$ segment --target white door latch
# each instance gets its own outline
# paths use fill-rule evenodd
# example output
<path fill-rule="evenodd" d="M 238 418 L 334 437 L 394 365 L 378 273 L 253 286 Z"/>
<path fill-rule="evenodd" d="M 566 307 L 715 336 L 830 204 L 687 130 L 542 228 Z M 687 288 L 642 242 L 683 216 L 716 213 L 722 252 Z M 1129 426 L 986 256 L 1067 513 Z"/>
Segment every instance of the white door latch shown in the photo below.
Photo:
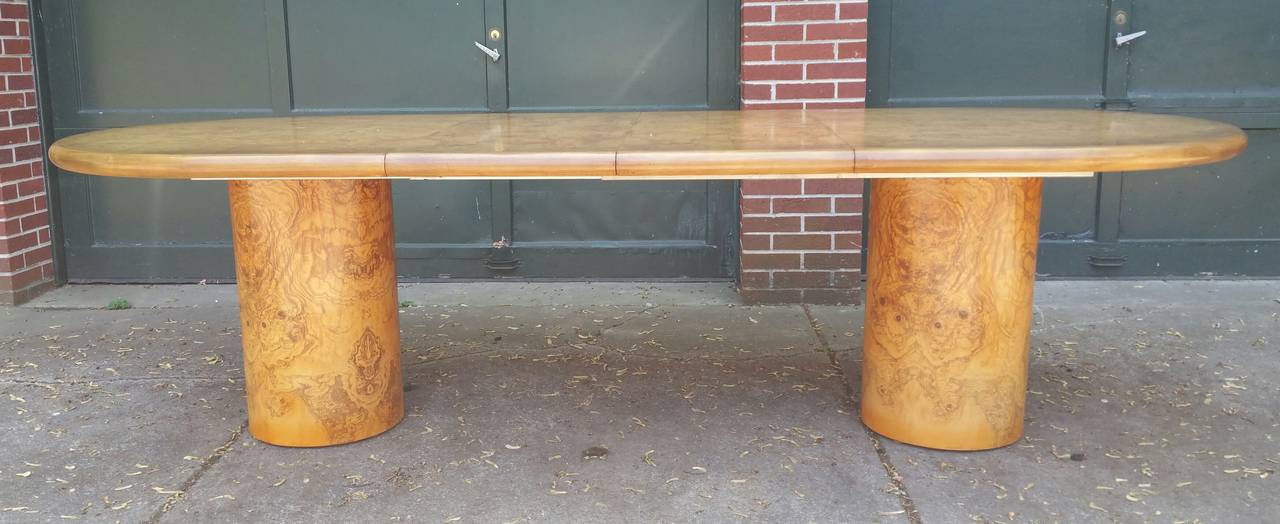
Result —
<path fill-rule="evenodd" d="M 501 55 L 498 51 L 488 47 L 478 42 L 473 42 L 476 47 L 491 58 L 494 63 L 498 62 L 501 57 Z"/>
<path fill-rule="evenodd" d="M 1128 43 L 1141 37 L 1148 33 L 1144 30 L 1128 34 L 1117 33 L 1115 37 L 1115 44 L 1117 48 L 1121 47 Z"/>

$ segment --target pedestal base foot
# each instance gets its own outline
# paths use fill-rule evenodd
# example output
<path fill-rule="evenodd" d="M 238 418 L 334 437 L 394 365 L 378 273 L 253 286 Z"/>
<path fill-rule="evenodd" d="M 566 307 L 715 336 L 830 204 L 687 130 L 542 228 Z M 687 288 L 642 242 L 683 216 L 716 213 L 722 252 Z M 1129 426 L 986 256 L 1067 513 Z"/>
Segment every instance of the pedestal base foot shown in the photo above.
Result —
<path fill-rule="evenodd" d="M 328 446 L 361 440 L 389 430 L 404 417 L 390 183 L 385 180 L 267 180 L 228 182 L 241 314 L 250 433 L 260 440 L 275 445 L 305 447 Z"/>
<path fill-rule="evenodd" d="M 930 448 L 953 450 L 979 450 L 1000 447 L 1016 442 L 1022 435 L 1042 178 L 953 178 L 949 179 L 876 179 L 872 186 L 861 408 L 862 420 L 870 429 L 894 440 Z"/>

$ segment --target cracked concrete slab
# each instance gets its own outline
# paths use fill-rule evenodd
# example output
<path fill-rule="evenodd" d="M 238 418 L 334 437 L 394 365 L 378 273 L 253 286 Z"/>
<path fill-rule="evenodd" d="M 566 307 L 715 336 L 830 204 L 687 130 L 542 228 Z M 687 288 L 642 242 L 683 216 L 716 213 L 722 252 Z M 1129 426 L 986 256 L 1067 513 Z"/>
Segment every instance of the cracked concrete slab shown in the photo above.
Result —
<path fill-rule="evenodd" d="M 677 305 L 656 305 L 649 307 L 606 305 L 473 307 L 455 306 L 402 307 L 401 319 L 402 337 L 408 365 L 445 358 L 509 349 L 534 349 L 564 346 L 597 346 L 621 354 L 689 355 L 732 355 L 751 357 L 823 351 L 799 307 L 716 307 Z"/>
<path fill-rule="evenodd" d="M 863 333 L 863 310 L 861 306 L 821 306 L 811 305 L 807 307 L 814 321 L 816 329 L 824 338 L 827 346 L 831 350 L 838 353 L 861 350 Z"/>
<path fill-rule="evenodd" d="M 129 379 L 187 379 L 191 378 L 240 379 L 242 356 L 239 333 L 238 310 L 233 307 L 195 309 L 135 309 L 116 311 L 97 309 L 73 309 L 39 310 L 28 308 L 0 308 L 0 379 L 54 381 Z"/>
<path fill-rule="evenodd" d="M 1280 457 L 1280 282 L 1112 282 L 1040 282 L 1037 289 L 1026 438 L 1011 447 L 980 453 L 939 452 L 903 445 L 868 433 L 855 419 L 862 329 L 860 307 L 741 306 L 725 284 L 411 284 L 402 286 L 402 324 L 410 416 L 386 435 L 352 445 L 306 450 L 273 447 L 236 433 L 244 421 L 237 314 L 232 286 L 113 286 L 69 287 L 55 291 L 33 307 L 0 308 L 0 407 L 10 411 L 0 438 L 0 521 L 105 520 L 136 521 L 314 520 L 601 521 L 962 521 L 1259 522 L 1275 515 Z M 107 312 L 101 306 L 120 295 L 137 308 Z M 604 459 L 582 458 L 594 446 L 610 450 Z"/>
<path fill-rule="evenodd" d="M 401 283 L 397 286 L 400 301 L 417 306 L 441 305 L 479 307 L 502 306 L 540 306 L 574 304 L 629 306 L 652 304 L 702 306 L 719 306 L 741 304 L 731 282 L 679 283 L 620 282 L 573 283 L 504 281 L 474 282 Z M 224 284 L 133 285 L 86 284 L 61 287 L 46 293 L 25 304 L 25 308 L 48 309 L 82 309 L 103 308 L 114 299 L 125 299 L 136 308 L 167 308 L 237 306 L 238 298 L 234 285 Z"/>
<path fill-rule="evenodd" d="M 1280 343 L 1280 302 L 1276 283 L 1053 283 L 1039 295 L 1040 309 L 1032 342 L 1026 434 L 1020 442 L 1003 449 L 978 453 L 931 451 L 883 439 L 888 453 L 901 472 L 924 522 L 984 521 L 1023 522 L 1263 522 L 1273 520 L 1280 509 L 1280 478 Z"/>
<path fill-rule="evenodd" d="M 147 380 L 62 383 L 0 381 L 0 403 L 6 414 L 0 421 L 4 447 L 0 452 L 0 521 L 61 522 L 71 519 L 104 522 L 143 522 L 153 517 L 217 448 L 244 423 L 243 388 L 222 380 Z"/>
<path fill-rule="evenodd" d="M 410 415 L 399 427 L 375 439 L 331 449 L 289 451 L 247 440 L 234 447 L 200 483 L 199 490 L 166 516 L 173 522 L 211 522 L 231 513 L 266 521 L 420 520 L 434 522 L 551 522 L 834 521 L 900 522 L 898 501 L 888 493 L 875 456 L 863 431 L 847 408 L 840 376 L 824 354 L 738 358 L 689 354 L 684 358 L 616 353 L 593 347 L 566 347 L 463 356 L 416 367 L 408 374 Z M 263 497 L 274 493 L 297 504 L 263 504 Z"/>

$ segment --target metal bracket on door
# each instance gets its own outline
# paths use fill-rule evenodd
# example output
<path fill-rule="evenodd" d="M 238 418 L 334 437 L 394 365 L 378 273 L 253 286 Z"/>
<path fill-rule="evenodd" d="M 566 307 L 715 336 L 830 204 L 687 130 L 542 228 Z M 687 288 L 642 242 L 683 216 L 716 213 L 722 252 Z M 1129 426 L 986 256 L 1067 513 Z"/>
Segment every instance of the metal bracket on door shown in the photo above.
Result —
<path fill-rule="evenodd" d="M 498 62 L 502 55 L 497 50 L 490 48 L 479 42 L 473 42 L 474 46 L 491 58 L 494 63 Z"/>
<path fill-rule="evenodd" d="M 1135 106 L 1133 100 L 1126 98 L 1117 99 L 1107 98 L 1097 103 L 1095 106 L 1100 109 L 1109 110 L 1120 110 L 1122 111 L 1133 110 Z"/>
<path fill-rule="evenodd" d="M 1123 267 L 1127 261 L 1127 257 L 1119 255 L 1090 255 L 1087 259 L 1088 264 L 1093 267 L 1099 269 L 1115 269 Z"/>
<path fill-rule="evenodd" d="M 497 241 L 493 242 L 492 249 L 489 256 L 483 262 L 484 267 L 496 271 L 510 271 L 518 269 L 521 262 L 515 255 L 511 246 L 511 242 L 504 237 Z"/>

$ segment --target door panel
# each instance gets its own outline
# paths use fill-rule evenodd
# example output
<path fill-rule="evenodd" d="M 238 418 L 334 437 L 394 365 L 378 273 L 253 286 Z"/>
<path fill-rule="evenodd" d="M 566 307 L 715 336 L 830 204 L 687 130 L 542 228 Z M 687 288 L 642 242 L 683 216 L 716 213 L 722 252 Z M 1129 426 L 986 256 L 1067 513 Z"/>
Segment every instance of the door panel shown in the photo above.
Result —
<path fill-rule="evenodd" d="M 521 242 L 635 241 L 657 243 L 665 241 L 703 241 L 707 236 L 707 182 L 658 183 L 601 181 L 576 183 L 569 187 L 558 181 L 523 181 L 513 183 L 514 238 Z M 595 217 L 592 221 L 582 221 L 580 213 Z"/>
<path fill-rule="evenodd" d="M 871 3 L 869 102 L 874 106 L 937 105 L 1020 105 L 1093 107 L 1181 114 L 1228 121 L 1244 127 L 1250 138 L 1249 148 L 1239 159 L 1197 168 L 1137 173 L 1102 173 L 1089 180 L 1058 180 L 1046 182 L 1039 273 L 1052 276 L 1137 277 L 1228 275 L 1280 276 L 1280 217 L 1272 209 L 1280 194 L 1280 32 L 1280 12 L 1271 0 L 1240 0 L 1212 3 L 1189 0 L 1078 0 L 1067 2 L 983 1 L 978 5 L 937 0 L 902 0 Z M 1124 46 L 1114 46 L 1114 36 L 1144 30 L 1148 33 Z"/>
<path fill-rule="evenodd" d="M 1249 131 L 1249 148 L 1238 157 L 1223 163 L 1166 171 L 1156 174 L 1126 174 L 1123 183 L 1120 235 L 1124 240 L 1155 239 L 1209 240 L 1220 239 L 1248 239 L 1255 240 L 1280 239 L 1280 213 L 1275 212 L 1275 204 L 1280 201 L 1280 166 L 1277 162 L 1277 154 L 1280 150 L 1280 129 Z"/>
<path fill-rule="evenodd" d="M 880 14 L 889 20 L 870 19 L 879 29 L 869 43 L 891 48 L 886 67 L 876 72 L 884 78 L 869 80 L 886 82 L 892 89 L 882 93 L 881 105 L 1019 105 L 1090 107 L 1101 99 L 1105 44 L 1098 36 L 1105 32 L 1106 6 L 1097 0 L 1030 2 L 1015 0 L 982 0 L 959 2 L 920 0 L 903 0 L 880 6 Z"/>
<path fill-rule="evenodd" d="M 648 2 L 584 0 L 529 0 L 506 3 L 506 71 L 509 83 L 509 102 L 511 111 L 661 109 L 736 109 L 737 77 L 724 72 L 737 66 L 737 0 L 653 0 Z M 733 182 L 671 182 L 521 181 L 510 183 L 511 230 L 498 233 L 510 239 L 520 267 L 501 274 L 572 278 L 583 267 L 602 277 L 732 277 L 736 270 L 736 202 Z"/>
<path fill-rule="evenodd" d="M 1229 275 L 1280 276 L 1280 217 L 1273 210 L 1280 193 L 1280 58 L 1280 11 L 1272 0 L 1238 0 L 1208 4 L 1189 0 L 1132 0 L 1133 18 L 1126 31 L 1147 30 L 1148 34 L 1126 46 L 1128 65 L 1124 86 L 1135 109 L 1223 120 L 1242 126 L 1250 138 L 1248 149 L 1239 157 L 1227 162 L 1194 168 L 1122 175 L 1115 221 L 1117 234 L 1113 245 L 1098 246 L 1137 267 L 1110 269 L 1101 272 L 1152 275 Z"/>
<path fill-rule="evenodd" d="M 96 242 L 104 244 L 147 244 L 165 238 L 200 238 L 207 242 L 226 243 L 231 241 L 228 200 L 225 183 L 213 181 L 192 182 L 188 181 L 133 179 L 102 177 L 85 177 L 93 196 L 89 216 L 92 222 Z M 138 207 L 137 202 L 146 202 Z"/>
<path fill-rule="evenodd" d="M 52 139 L 106 127 L 199 119 L 269 115 L 274 101 L 268 40 L 271 23 L 263 0 L 229 0 L 221 3 L 196 0 L 123 0 L 108 2 L 50 0 L 40 3 L 39 20 L 46 36 L 41 55 L 52 98 Z M 212 182 L 128 180 L 88 177 L 52 169 L 57 185 L 64 257 L 60 266 L 68 276 L 91 275 L 93 279 L 110 280 L 143 274 L 156 281 L 173 280 L 224 279 L 232 277 L 225 184 Z"/>
<path fill-rule="evenodd" d="M 641 108 L 674 107 L 706 108 L 708 104 L 708 1 L 652 0 L 641 2 L 586 0 L 525 0 L 507 3 L 509 102 L 512 110 L 567 108 Z"/>
<path fill-rule="evenodd" d="M 350 0 L 296 0 L 288 3 L 288 30 L 294 103 L 297 110 L 410 110 L 487 111 L 485 56 L 472 45 L 485 33 L 483 3 L 474 1 L 440 0 L 406 0 L 362 2 L 357 9 Z"/>
<path fill-rule="evenodd" d="M 487 246 L 491 241 L 493 223 L 490 181 L 411 181 L 397 180 L 392 182 L 394 204 L 398 204 L 395 219 L 397 241 L 403 243 L 475 244 L 479 246 Z"/>
<path fill-rule="evenodd" d="M 1189 112 L 1218 111 L 1258 111 L 1277 112 L 1280 108 L 1280 9 L 1274 0 L 1234 0 L 1222 2 L 1206 2 L 1198 0 L 1134 0 L 1132 30 L 1147 30 L 1148 34 L 1133 42 L 1128 85 L 1131 99 L 1138 109 Z"/>
<path fill-rule="evenodd" d="M 1087 238 L 1092 235 L 1095 221 L 1098 181 L 1096 177 L 1075 179 L 1046 179 L 1044 183 L 1041 225 L 1041 238 L 1061 240 Z"/>
<path fill-rule="evenodd" d="M 1107 3 L 1094 0 L 1051 2 L 1024 2 L 1013 0 L 980 0 L 976 2 L 949 2 L 938 0 L 900 0 L 872 3 L 868 103 L 874 107 L 949 106 L 1028 106 L 1092 108 L 1104 99 Z M 1041 230 L 1045 239 L 1070 240 L 1093 236 L 1098 185 L 1097 177 L 1089 179 L 1046 179 Z"/>
<path fill-rule="evenodd" d="M 83 58 L 73 77 L 58 79 L 77 91 L 79 107 L 83 113 L 103 112 L 180 110 L 195 107 L 206 109 L 270 109 L 270 97 L 267 55 L 264 51 L 266 25 L 261 0 L 231 0 L 212 2 L 201 0 L 131 0 L 104 2 L 76 2 L 77 9 L 67 12 L 68 50 Z"/>
<path fill-rule="evenodd" d="M 737 108 L 737 0 L 666 0 L 661 9 L 625 1 L 382 0 L 374 3 L 351 0 L 47 0 L 36 5 L 43 32 L 41 67 L 48 71 L 54 138 L 106 127 L 230 117 L 368 112 L 506 111 L 510 90 L 519 109 Z M 488 278 L 497 276 L 545 278 L 725 278 L 734 275 L 736 208 L 733 183 L 656 182 L 636 185 L 598 182 L 398 181 L 393 182 L 399 273 L 406 278 Z M 55 169 L 65 277 L 75 281 L 217 281 L 234 279 L 225 186 L 215 182 L 126 180 L 84 176 Z M 476 41 L 499 49 L 505 55 L 495 64 L 474 47 Z M 488 39 L 488 28 L 500 29 L 500 40 Z M 493 245 L 510 242 L 506 256 Z"/>

